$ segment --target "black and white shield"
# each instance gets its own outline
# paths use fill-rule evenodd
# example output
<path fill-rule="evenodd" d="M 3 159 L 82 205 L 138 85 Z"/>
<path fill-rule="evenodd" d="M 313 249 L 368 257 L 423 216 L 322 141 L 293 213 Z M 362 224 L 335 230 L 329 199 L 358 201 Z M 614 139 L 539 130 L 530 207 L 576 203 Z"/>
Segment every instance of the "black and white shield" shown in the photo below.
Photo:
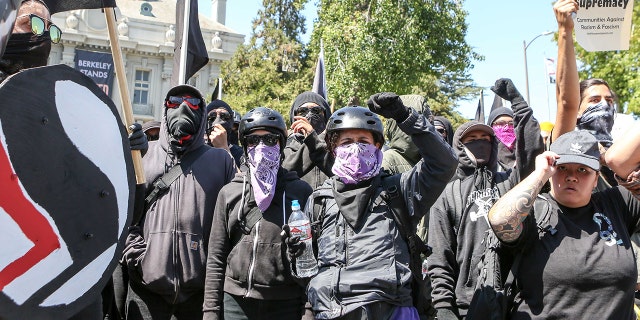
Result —
<path fill-rule="evenodd" d="M 97 299 L 115 267 L 117 258 L 122 251 L 126 228 L 130 221 L 134 200 L 135 178 L 126 130 L 113 103 L 93 81 L 65 64 L 25 70 L 14 75 L 0 85 L 0 318 L 13 319 L 66 319 Z"/>

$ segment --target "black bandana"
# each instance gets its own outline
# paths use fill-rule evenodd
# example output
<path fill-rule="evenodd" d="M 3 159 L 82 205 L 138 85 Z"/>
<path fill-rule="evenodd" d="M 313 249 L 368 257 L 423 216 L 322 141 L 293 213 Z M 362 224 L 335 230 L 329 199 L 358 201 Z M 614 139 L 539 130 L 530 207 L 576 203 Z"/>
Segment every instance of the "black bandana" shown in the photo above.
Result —
<path fill-rule="evenodd" d="M 481 167 L 487 164 L 491 158 L 492 148 L 492 142 L 485 140 L 474 140 L 464 144 L 465 148 L 469 151 L 476 160 L 477 167 Z"/>
<path fill-rule="evenodd" d="M 0 81 L 2 81 L 7 77 L 23 69 L 43 66 L 47 65 L 48 58 L 51 48 L 51 42 L 48 30 L 47 31 L 40 36 L 35 35 L 31 32 L 27 33 L 15 33 L 10 36 L 7 43 L 4 54 L 0 60 Z"/>
<path fill-rule="evenodd" d="M 183 152 L 186 148 L 194 139 L 196 134 L 198 134 L 202 121 L 202 115 L 200 111 L 191 109 L 186 101 L 185 101 L 175 108 L 166 108 L 166 120 L 169 136 L 169 141 L 173 150 L 179 153 Z"/>
<path fill-rule="evenodd" d="M 611 133 L 613 126 L 615 109 L 614 109 L 613 105 L 608 104 L 604 99 L 598 103 L 589 105 L 582 115 L 582 116 L 577 119 L 577 128 L 590 131 L 603 146 L 608 147 L 612 144 L 612 140 Z"/>

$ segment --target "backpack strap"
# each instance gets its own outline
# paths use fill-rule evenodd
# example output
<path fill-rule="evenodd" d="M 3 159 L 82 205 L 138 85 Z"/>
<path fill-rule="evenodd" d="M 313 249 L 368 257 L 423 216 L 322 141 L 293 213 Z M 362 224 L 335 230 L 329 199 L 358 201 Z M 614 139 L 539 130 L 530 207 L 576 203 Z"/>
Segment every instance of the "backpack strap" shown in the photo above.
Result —
<path fill-rule="evenodd" d="M 170 170 L 159 177 L 152 183 L 153 189 L 148 194 L 145 199 L 145 210 L 138 216 L 134 216 L 132 220 L 132 225 L 138 225 L 146 212 L 152 205 L 159 198 L 167 192 L 171 184 L 177 180 L 182 174 L 187 172 L 196 159 L 206 152 L 208 148 L 203 145 L 195 150 L 184 155 Z"/>

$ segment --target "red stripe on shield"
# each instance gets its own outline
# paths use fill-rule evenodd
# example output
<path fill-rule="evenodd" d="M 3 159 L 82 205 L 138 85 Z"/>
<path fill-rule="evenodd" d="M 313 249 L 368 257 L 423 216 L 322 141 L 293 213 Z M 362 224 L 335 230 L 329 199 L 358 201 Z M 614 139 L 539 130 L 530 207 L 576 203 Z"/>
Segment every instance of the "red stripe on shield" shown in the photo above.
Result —
<path fill-rule="evenodd" d="M 21 229 L 25 236 L 33 242 L 34 246 L 30 249 L 21 257 L 10 263 L 2 270 L 0 270 L 0 290 L 17 278 L 25 273 L 55 250 L 61 247 L 58 237 L 49 222 L 33 205 L 24 195 L 19 185 L 17 176 L 13 172 L 5 149 L 0 146 L 0 173 L 6 176 L 0 182 L 3 192 L 0 193 L 0 205 L 17 224 Z"/>

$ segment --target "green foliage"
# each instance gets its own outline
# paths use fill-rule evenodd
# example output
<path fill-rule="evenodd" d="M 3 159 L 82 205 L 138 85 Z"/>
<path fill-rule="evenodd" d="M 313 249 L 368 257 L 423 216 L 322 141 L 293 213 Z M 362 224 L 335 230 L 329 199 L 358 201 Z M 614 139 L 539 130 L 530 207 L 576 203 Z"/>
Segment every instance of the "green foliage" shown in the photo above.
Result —
<path fill-rule="evenodd" d="M 629 50 L 623 51 L 588 52 L 581 47 L 576 43 L 576 52 L 577 58 L 582 64 L 579 71 L 580 79 L 597 78 L 601 78 L 607 81 L 617 95 L 619 100 L 620 111 L 640 115 L 640 78 L 639 74 L 640 62 L 640 29 L 633 27 L 632 32 Z M 639 21 L 640 17 L 640 6 L 636 5 L 634 8 L 632 21 Z"/>
<path fill-rule="evenodd" d="M 466 13 L 459 2 L 454 0 L 321 0 L 319 6 L 319 18 L 314 26 L 311 48 L 317 48 L 321 38 L 324 44 L 329 98 L 335 100 L 337 106 L 342 106 L 355 97 L 364 102 L 372 93 L 390 91 L 400 94 L 424 94 L 434 109 L 445 115 L 456 114 L 450 109 L 454 101 L 469 96 L 471 83 L 468 73 L 472 60 L 482 60 L 465 41 L 467 27 L 465 23 Z"/>
<path fill-rule="evenodd" d="M 308 62 L 309 58 L 304 46 L 300 39 L 300 35 L 305 33 L 305 18 L 300 12 L 308 0 L 263 0 L 263 8 L 253 22 L 253 30 L 248 44 L 241 45 L 230 61 L 224 62 L 221 67 L 221 73 L 224 79 L 224 100 L 236 110 L 243 114 L 247 111 L 258 106 L 265 106 L 275 109 L 287 118 L 291 103 L 298 94 L 311 88 L 313 74 Z"/>

